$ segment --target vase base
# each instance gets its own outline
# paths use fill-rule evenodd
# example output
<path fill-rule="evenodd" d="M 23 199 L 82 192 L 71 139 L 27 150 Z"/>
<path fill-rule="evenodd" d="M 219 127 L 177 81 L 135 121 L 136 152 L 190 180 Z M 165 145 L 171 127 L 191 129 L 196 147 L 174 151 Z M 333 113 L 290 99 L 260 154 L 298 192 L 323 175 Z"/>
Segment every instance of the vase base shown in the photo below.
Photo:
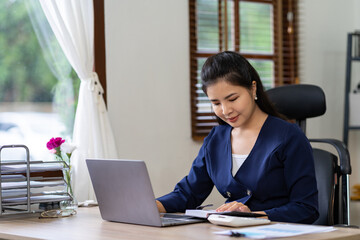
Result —
<path fill-rule="evenodd" d="M 65 200 L 60 202 L 60 209 L 63 210 L 77 210 L 78 206 L 78 203 L 76 199 L 74 198 L 71 200 Z"/>

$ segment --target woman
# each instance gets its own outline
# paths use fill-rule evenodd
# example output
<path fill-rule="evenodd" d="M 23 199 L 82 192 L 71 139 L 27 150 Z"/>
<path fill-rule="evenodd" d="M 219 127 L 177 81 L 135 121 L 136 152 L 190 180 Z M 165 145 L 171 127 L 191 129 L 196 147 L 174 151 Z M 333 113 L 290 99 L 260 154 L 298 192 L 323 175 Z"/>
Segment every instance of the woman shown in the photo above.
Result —
<path fill-rule="evenodd" d="M 157 199 L 157 204 L 160 212 L 182 212 L 186 209 L 192 209 L 199 205 L 208 197 L 214 185 L 223 196 L 227 199 L 225 204 L 219 207 L 216 211 L 251 211 L 266 214 L 270 220 L 275 221 L 305 223 L 313 223 L 318 217 L 318 196 L 312 151 L 308 140 L 299 127 L 282 119 L 281 115 L 276 112 L 267 97 L 258 74 L 245 58 L 234 52 L 223 52 L 208 58 L 203 67 L 201 74 L 203 89 L 211 102 L 215 114 L 219 122 L 219 126 L 214 127 L 205 139 L 197 157 L 194 161 L 188 176 L 184 177 L 176 186 L 173 192 Z"/>

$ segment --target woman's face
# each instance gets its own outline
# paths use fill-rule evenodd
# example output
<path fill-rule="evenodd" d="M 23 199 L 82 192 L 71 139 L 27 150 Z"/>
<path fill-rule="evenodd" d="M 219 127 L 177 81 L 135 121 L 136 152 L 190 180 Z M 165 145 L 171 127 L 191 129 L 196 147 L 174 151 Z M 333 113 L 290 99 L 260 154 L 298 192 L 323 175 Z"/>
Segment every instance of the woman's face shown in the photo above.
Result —
<path fill-rule="evenodd" d="M 247 89 L 247 88 L 231 84 L 227 80 L 223 79 L 219 79 L 217 82 L 207 87 L 207 95 L 212 104 L 213 109 L 216 115 L 225 122 L 234 128 L 239 127 L 243 127 L 248 123 L 252 116 L 257 105 L 254 100 L 256 93 L 256 83 L 257 82 L 253 81 L 253 86 L 251 90 Z"/>

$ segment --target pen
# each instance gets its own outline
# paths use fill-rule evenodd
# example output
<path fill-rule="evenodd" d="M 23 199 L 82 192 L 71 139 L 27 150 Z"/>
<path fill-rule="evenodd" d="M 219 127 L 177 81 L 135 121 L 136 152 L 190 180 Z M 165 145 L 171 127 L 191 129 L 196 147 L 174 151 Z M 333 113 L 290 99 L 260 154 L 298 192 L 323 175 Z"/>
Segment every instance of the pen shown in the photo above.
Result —
<path fill-rule="evenodd" d="M 233 237 L 245 237 L 245 234 L 233 231 L 232 230 L 230 236 Z"/>
<path fill-rule="evenodd" d="M 212 204 L 206 204 L 208 205 L 198 206 L 197 205 L 196 210 L 201 210 L 206 207 L 210 207 L 214 205 Z"/>

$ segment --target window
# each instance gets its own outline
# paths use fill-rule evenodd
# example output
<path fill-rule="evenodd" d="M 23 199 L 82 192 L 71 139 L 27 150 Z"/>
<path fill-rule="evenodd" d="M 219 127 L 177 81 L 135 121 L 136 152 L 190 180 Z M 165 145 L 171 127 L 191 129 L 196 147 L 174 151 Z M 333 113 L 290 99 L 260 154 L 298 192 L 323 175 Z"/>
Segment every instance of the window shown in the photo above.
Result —
<path fill-rule="evenodd" d="M 258 72 L 266 89 L 283 84 L 294 84 L 297 80 L 297 41 L 296 37 L 297 29 L 296 19 L 297 13 L 297 0 L 189 0 L 190 42 L 190 69 L 192 136 L 196 140 L 202 140 L 217 123 L 211 109 L 211 105 L 201 88 L 200 72 L 203 64 L 209 56 L 227 50 L 239 52 L 248 59 Z"/>
<path fill-rule="evenodd" d="M 46 147 L 46 143 L 50 138 L 59 136 L 70 140 L 72 135 L 73 123 L 76 106 L 77 94 L 80 82 L 61 50 L 49 26 L 45 17 L 40 8 L 37 1 L 19 0 L 2 0 L 0 4 L 0 28 L 2 33 L 0 39 L 0 145 L 23 144 L 29 147 L 31 160 L 52 160 L 51 156 Z M 1 156 L 3 160 L 24 159 L 25 152 L 20 149 L 3 149 Z M 53 61 L 54 55 L 57 61 Z"/>

